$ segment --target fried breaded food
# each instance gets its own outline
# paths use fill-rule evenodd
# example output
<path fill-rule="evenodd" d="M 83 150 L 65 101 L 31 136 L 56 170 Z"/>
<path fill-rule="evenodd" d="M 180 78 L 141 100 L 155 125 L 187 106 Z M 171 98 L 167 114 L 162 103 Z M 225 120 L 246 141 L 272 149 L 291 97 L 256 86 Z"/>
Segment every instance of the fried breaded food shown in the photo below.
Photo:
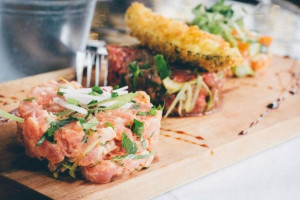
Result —
<path fill-rule="evenodd" d="M 154 13 L 142 4 L 134 2 L 127 10 L 125 17 L 126 23 L 131 32 L 131 35 L 137 38 L 141 44 L 146 46 L 155 52 L 163 54 L 170 62 L 175 62 L 177 61 L 190 64 L 193 66 L 202 67 L 211 72 L 238 65 L 242 62 L 242 58 L 238 50 L 238 49 L 230 47 L 229 43 L 225 42 L 221 37 L 210 34 L 199 29 L 198 27 L 194 26 L 189 27 L 188 25 L 173 20 Z"/>

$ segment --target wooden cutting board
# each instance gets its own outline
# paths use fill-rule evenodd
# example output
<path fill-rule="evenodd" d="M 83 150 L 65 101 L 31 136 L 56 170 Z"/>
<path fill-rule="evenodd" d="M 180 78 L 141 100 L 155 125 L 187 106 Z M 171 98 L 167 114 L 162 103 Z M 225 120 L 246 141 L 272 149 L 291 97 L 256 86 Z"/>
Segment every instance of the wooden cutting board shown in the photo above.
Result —
<path fill-rule="evenodd" d="M 300 134 L 300 95 L 294 94 L 300 85 L 300 63 L 290 59 L 274 56 L 272 66 L 263 73 L 259 74 L 254 78 L 228 79 L 225 85 L 222 104 L 215 113 L 200 117 L 180 118 L 169 118 L 162 121 L 162 127 L 160 141 L 157 151 L 158 157 L 150 168 L 133 174 L 128 177 L 120 177 L 108 184 L 94 184 L 79 180 L 75 181 L 71 180 L 55 180 L 39 161 L 27 158 L 24 154 L 24 150 L 17 145 L 15 136 L 16 126 L 13 121 L 0 126 L 0 165 L 1 175 L 20 183 L 51 198 L 58 199 L 148 199 L 224 167 L 277 144 L 285 141 Z M 45 81 L 65 77 L 69 79 L 74 79 L 74 69 L 67 69 L 0 84 L 0 108 L 8 111 L 14 109 L 18 104 L 17 100 L 24 98 L 24 93 L 33 86 Z M 268 109 L 267 105 L 273 102 L 279 105 L 277 109 Z M 246 130 L 247 134 L 239 135 L 242 130 Z"/>

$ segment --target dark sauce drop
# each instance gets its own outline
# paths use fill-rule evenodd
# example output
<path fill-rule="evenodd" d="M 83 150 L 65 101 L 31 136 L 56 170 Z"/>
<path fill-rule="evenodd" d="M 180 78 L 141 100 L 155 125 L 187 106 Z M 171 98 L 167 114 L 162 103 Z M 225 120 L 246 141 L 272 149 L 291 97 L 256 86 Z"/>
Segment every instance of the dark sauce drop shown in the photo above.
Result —
<path fill-rule="evenodd" d="M 244 135 L 248 133 L 248 130 L 243 130 L 238 134 L 240 135 Z"/>
<path fill-rule="evenodd" d="M 209 148 L 209 146 L 205 144 L 201 144 L 200 146 L 202 147 Z"/>
<path fill-rule="evenodd" d="M 288 92 L 292 95 L 296 95 L 297 94 L 297 90 L 293 89 Z"/>
<path fill-rule="evenodd" d="M 200 136 L 196 136 L 195 138 L 200 140 L 204 140 L 204 138 Z"/>
<path fill-rule="evenodd" d="M 5 96 L 0 94 L 0 98 L 4 98 Z"/>
<path fill-rule="evenodd" d="M 260 121 L 256 120 L 254 121 L 250 124 L 250 128 L 253 127 L 258 124 L 258 122 Z"/>
<path fill-rule="evenodd" d="M 270 109 L 275 109 L 279 107 L 278 101 L 275 101 L 267 105 L 267 108 Z"/>
<path fill-rule="evenodd" d="M 179 134 L 188 134 L 186 132 L 178 130 L 179 131 L 173 131 Z"/>

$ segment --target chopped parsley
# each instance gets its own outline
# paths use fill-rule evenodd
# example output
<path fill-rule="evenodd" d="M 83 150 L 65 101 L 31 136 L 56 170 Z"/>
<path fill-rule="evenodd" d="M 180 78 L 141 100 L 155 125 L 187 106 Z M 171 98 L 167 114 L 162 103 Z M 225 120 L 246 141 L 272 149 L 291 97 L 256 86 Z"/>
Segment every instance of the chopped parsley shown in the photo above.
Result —
<path fill-rule="evenodd" d="M 170 76 L 170 70 L 166 61 L 163 56 L 163 55 L 158 54 L 154 56 L 154 59 L 157 70 L 159 75 L 162 81 L 165 78 Z"/>
<path fill-rule="evenodd" d="M 122 137 L 122 148 L 125 148 L 127 153 L 130 154 L 135 154 L 137 151 L 137 147 L 136 143 L 135 143 L 129 138 L 125 132 L 123 132 Z"/>
<path fill-rule="evenodd" d="M 144 116 L 148 115 L 155 116 L 157 112 L 156 109 L 156 107 L 154 106 L 148 111 L 150 112 L 145 112 L 139 111 L 137 114 L 137 115 Z"/>
<path fill-rule="evenodd" d="M 97 86 L 93 86 L 95 87 L 92 87 L 92 91 L 96 93 L 101 94 L 103 93 L 103 89 L 102 91 L 101 87 Z"/>
<path fill-rule="evenodd" d="M 29 98 L 23 99 L 23 101 L 31 101 L 35 100 L 35 97 L 33 97 Z"/>
<path fill-rule="evenodd" d="M 88 105 L 96 104 L 98 101 L 97 100 L 93 100 L 89 102 Z"/>
<path fill-rule="evenodd" d="M 139 121 L 135 119 L 134 118 L 133 124 L 131 128 L 132 132 L 135 133 L 140 139 L 142 136 L 142 134 L 144 130 L 144 122 Z"/>
<path fill-rule="evenodd" d="M 132 87 L 132 89 L 134 92 L 138 89 L 137 85 L 138 87 L 138 78 L 140 77 L 141 73 L 140 66 L 139 66 L 137 61 L 132 61 L 129 65 L 130 76 L 132 79 L 131 78 L 132 84 L 131 83 Z"/>
<path fill-rule="evenodd" d="M 116 92 L 112 92 L 111 95 L 111 97 L 116 97 L 120 95 Z"/>
<path fill-rule="evenodd" d="M 54 133 L 59 129 L 70 123 L 70 122 L 74 120 L 72 117 L 70 117 L 64 120 L 53 122 L 50 123 L 50 126 L 38 141 L 36 144 L 36 146 L 39 146 L 46 140 L 52 143 L 56 143 L 56 141 L 54 139 Z"/>
<path fill-rule="evenodd" d="M 96 96 L 100 96 L 100 94 L 96 92 L 91 91 L 93 92 L 88 93 L 88 95 Z"/>

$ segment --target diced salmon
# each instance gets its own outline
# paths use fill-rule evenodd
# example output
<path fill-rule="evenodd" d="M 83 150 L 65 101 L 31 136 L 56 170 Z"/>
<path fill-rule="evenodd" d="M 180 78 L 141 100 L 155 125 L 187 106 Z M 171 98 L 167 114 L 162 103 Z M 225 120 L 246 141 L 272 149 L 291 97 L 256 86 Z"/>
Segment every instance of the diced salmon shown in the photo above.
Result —
<path fill-rule="evenodd" d="M 143 92 L 138 92 L 138 96 L 134 99 L 141 107 L 137 109 L 118 109 L 99 112 L 94 116 L 98 119 L 98 124 L 93 131 L 90 131 L 86 141 L 83 140 L 87 134 L 79 121 L 74 120 L 60 128 L 54 132 L 54 144 L 46 140 L 39 146 L 35 145 L 49 128 L 51 122 L 55 122 L 59 119 L 51 113 L 66 110 L 56 105 L 52 100 L 57 96 L 57 90 L 59 86 L 69 86 L 66 84 L 61 85 L 56 82 L 49 82 L 32 89 L 28 97 L 35 97 L 35 100 L 29 101 L 22 101 L 18 109 L 20 116 L 24 118 L 24 124 L 18 123 L 18 140 L 24 145 L 27 155 L 35 158 L 48 160 L 50 170 L 55 171 L 60 165 L 60 163 L 67 161 L 72 163 L 72 165 L 76 163 L 81 170 L 83 175 L 87 180 L 98 183 L 107 183 L 115 176 L 124 174 L 128 174 L 138 169 L 150 166 L 154 156 L 152 155 L 144 159 L 125 159 L 120 162 L 116 162 L 111 159 L 117 156 L 122 156 L 126 155 L 126 150 L 122 146 L 122 134 L 125 133 L 138 147 L 137 154 L 150 153 L 158 142 L 161 116 L 161 111 L 157 111 L 155 116 L 148 115 L 142 116 L 137 115 L 137 111 L 149 111 L 152 106 L 148 95 Z M 130 130 L 134 119 L 144 122 L 144 130 L 142 135 L 146 142 L 146 150 L 143 146 L 139 137 Z M 71 81 L 70 85 L 75 88 L 80 88 L 81 86 Z M 84 117 L 84 115 L 79 115 L 76 117 Z M 107 126 L 109 122 L 113 127 Z"/>

